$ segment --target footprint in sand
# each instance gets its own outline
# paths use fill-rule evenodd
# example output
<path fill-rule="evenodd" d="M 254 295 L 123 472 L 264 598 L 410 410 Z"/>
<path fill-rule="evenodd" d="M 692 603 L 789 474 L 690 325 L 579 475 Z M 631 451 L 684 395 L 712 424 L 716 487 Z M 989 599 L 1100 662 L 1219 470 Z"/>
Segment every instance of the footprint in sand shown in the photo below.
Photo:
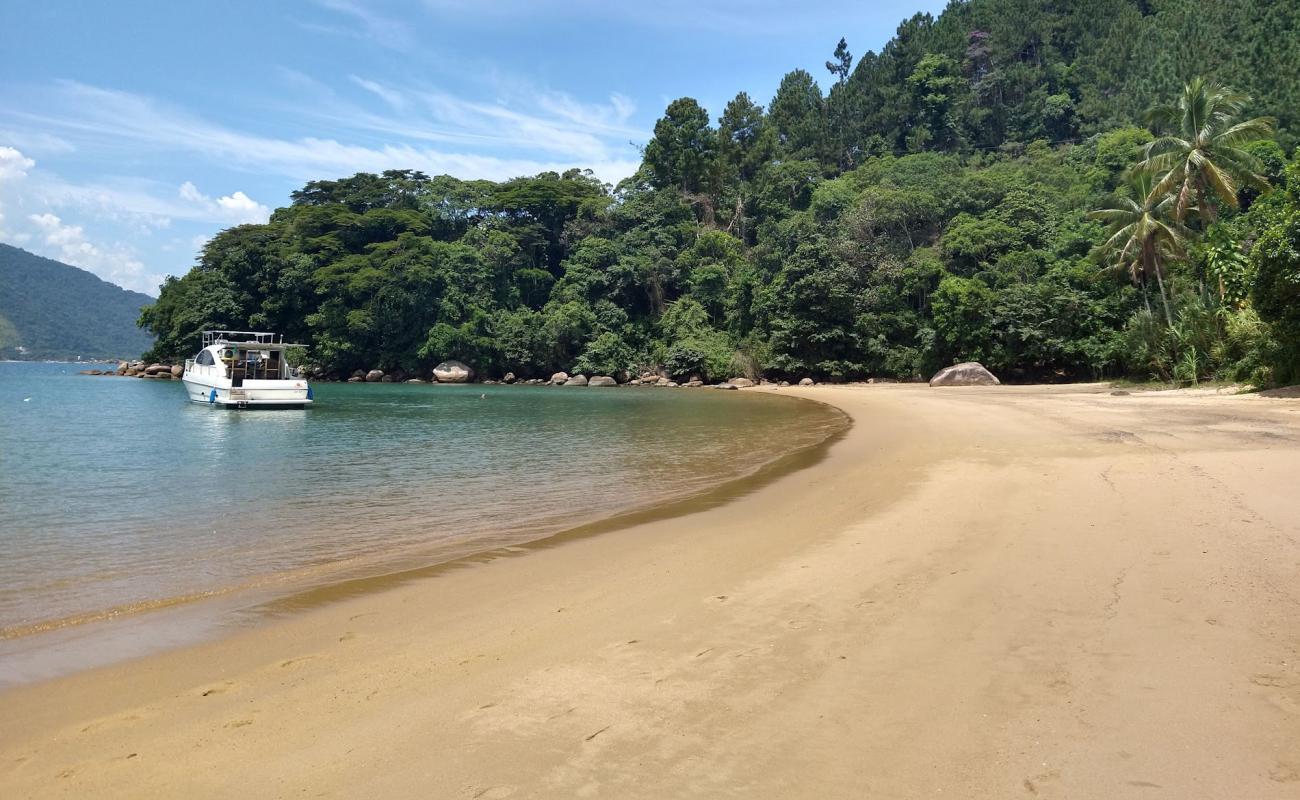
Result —
<path fill-rule="evenodd" d="M 302 664 L 310 661 L 315 660 L 316 656 L 305 656 L 301 657 L 293 658 L 283 661 L 278 665 L 282 668 L 286 668 Z"/>
<path fill-rule="evenodd" d="M 481 790 L 472 796 L 477 799 L 482 798 L 485 800 L 498 800 L 511 796 L 517 791 L 517 787 L 511 786 L 498 786 Z"/>

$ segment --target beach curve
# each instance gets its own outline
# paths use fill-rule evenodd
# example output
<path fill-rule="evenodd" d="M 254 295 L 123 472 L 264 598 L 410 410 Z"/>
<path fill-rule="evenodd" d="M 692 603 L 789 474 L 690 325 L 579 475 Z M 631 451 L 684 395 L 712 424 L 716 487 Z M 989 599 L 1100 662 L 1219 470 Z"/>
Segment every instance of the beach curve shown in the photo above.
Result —
<path fill-rule="evenodd" d="M 1111 394 L 1099 386 L 931 390 L 921 385 L 787 389 L 841 407 L 856 424 L 817 464 L 780 476 L 743 500 L 640 524 L 336 602 L 223 639 L 0 694 L 0 790 L 9 796 L 354 795 L 466 797 L 969 796 L 1145 797 L 1160 789 L 1180 797 L 1290 797 L 1300 780 L 1300 683 L 1296 654 L 1300 520 L 1290 482 L 1300 464 L 1300 414 L 1293 402 L 1247 397 Z"/>

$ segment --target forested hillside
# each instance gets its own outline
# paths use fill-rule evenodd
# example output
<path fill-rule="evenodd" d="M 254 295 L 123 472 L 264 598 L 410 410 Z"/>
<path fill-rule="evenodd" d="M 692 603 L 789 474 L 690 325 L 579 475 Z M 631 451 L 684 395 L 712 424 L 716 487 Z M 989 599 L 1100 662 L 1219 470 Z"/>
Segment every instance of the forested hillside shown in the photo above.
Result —
<path fill-rule="evenodd" d="M 138 328 L 135 323 L 143 306 L 154 301 L 146 295 L 126 290 L 102 280 L 89 272 L 0 243 L 0 359 L 59 359 L 134 358 L 153 345 L 153 337 Z"/>
<path fill-rule="evenodd" d="M 1286 239 L 1300 177 L 1286 170 L 1300 106 L 1300 7 L 1291 2 L 969 0 L 907 21 L 883 50 L 857 59 L 842 39 L 817 79 L 802 68 L 788 73 L 766 105 L 741 92 L 714 116 L 689 97 L 672 102 L 656 125 L 637 175 L 612 188 L 577 170 L 494 183 L 399 171 L 308 183 L 267 224 L 236 227 L 211 240 L 194 271 L 170 281 L 140 321 L 159 336 L 158 356 L 188 353 L 202 326 L 266 327 L 312 343 L 311 359 L 336 375 L 368 366 L 422 372 L 447 357 L 467 361 L 484 374 L 546 374 L 559 369 L 608 374 L 645 366 L 717 379 L 741 372 L 828 379 L 921 377 L 954 360 L 977 359 L 1012 380 L 1126 375 L 1193 381 L 1213 376 L 1267 383 L 1294 376 L 1297 329 L 1281 296 L 1300 269 Z M 1175 107 L 1148 118 L 1157 103 Z"/>

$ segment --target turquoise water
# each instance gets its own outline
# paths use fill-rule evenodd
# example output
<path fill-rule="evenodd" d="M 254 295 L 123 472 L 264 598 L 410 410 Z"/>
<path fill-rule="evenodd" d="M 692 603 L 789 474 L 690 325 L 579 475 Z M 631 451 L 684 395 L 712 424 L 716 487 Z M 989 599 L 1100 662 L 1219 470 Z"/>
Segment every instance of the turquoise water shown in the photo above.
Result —
<path fill-rule="evenodd" d="M 682 389 L 316 384 L 316 406 L 306 410 L 230 411 L 186 402 L 181 383 L 78 375 L 85 365 L 0 362 L 0 640 L 16 641 L 60 629 L 255 589 L 263 593 L 428 562 L 541 537 L 572 525 L 684 494 L 736 477 L 783 453 L 822 440 L 842 419 L 816 404 L 756 393 Z M 4 649 L 0 647 L 0 681 L 4 680 Z"/>

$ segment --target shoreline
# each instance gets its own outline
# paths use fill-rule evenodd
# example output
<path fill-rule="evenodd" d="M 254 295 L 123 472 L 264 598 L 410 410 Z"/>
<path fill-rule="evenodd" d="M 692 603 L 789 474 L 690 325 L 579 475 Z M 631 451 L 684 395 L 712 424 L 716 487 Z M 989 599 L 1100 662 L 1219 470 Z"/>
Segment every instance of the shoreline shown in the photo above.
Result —
<path fill-rule="evenodd" d="M 1096 386 L 953 389 L 879 385 L 780 391 L 837 405 L 856 423 L 818 461 L 772 479 L 739 501 L 529 549 L 526 557 L 475 563 L 293 613 L 215 641 L 0 693 L 0 788 L 17 796 L 221 796 L 241 789 L 272 797 L 293 794 L 489 797 L 840 796 L 1148 796 L 1154 785 L 1180 796 L 1287 797 L 1300 779 L 1300 587 L 1300 517 L 1290 483 L 1300 464 L 1300 407 L 1286 401 L 1157 393 L 1116 397 Z"/>
<path fill-rule="evenodd" d="M 0 690 L 54 679 L 86 669 L 57 666 L 77 657 L 56 653 L 42 666 L 42 638 L 58 649 L 69 639 L 98 636 L 114 650 L 113 643 L 127 637 L 143 643 L 151 621 L 174 628 L 200 628 L 204 633 L 192 636 L 164 629 L 155 645 L 144 643 L 88 666 L 100 667 L 227 635 L 232 630 L 259 624 L 261 619 L 385 588 L 411 580 L 433 576 L 466 563 L 482 563 L 540 547 L 656 520 L 682 516 L 729 500 L 755 490 L 781 475 L 813 463 L 852 426 L 848 416 L 833 406 L 809 398 L 787 397 L 790 402 L 815 404 L 832 413 L 817 424 L 824 430 L 818 440 L 749 465 L 739 472 L 711 476 L 696 486 L 637 503 L 606 514 L 596 513 L 577 523 L 555 519 L 539 519 L 497 531 L 480 531 L 468 538 L 454 537 L 429 542 L 400 555 L 386 554 L 363 559 L 351 557 L 278 573 L 250 575 L 237 583 L 82 612 L 71 616 L 0 627 L 0 648 L 8 644 L 23 654 L 17 677 L 0 678 Z M 116 631 L 110 626 L 135 625 L 134 631 Z M 17 654 L 0 649 L 0 662 Z"/>

